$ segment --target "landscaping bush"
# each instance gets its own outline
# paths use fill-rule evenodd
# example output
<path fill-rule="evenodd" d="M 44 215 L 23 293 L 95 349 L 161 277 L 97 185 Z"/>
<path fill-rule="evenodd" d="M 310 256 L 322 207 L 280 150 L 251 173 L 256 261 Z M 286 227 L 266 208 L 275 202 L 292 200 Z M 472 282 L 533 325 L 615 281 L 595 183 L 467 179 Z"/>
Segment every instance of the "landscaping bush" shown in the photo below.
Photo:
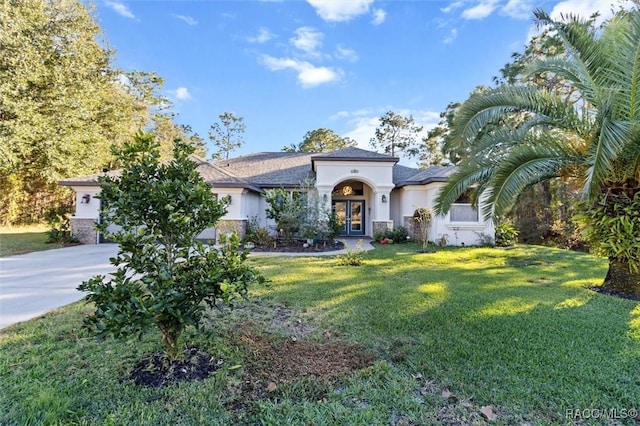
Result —
<path fill-rule="evenodd" d="M 48 209 L 46 215 L 47 223 L 50 228 L 47 232 L 47 243 L 77 243 L 78 239 L 71 234 L 71 230 L 69 214 L 69 209 L 68 205 L 63 207 L 53 208 Z"/>
<path fill-rule="evenodd" d="M 375 232 L 373 237 L 376 242 L 384 244 L 399 243 L 407 243 L 408 232 L 405 227 L 401 226 L 392 230 L 380 230 Z"/>
<path fill-rule="evenodd" d="M 413 218 L 416 223 L 417 223 L 419 228 L 422 246 L 422 251 L 426 253 L 428 246 L 428 242 L 429 232 L 433 215 L 430 209 L 426 208 L 419 208 L 414 211 Z"/>
<path fill-rule="evenodd" d="M 361 238 L 356 244 L 355 249 L 350 249 L 346 244 L 346 253 L 341 255 L 337 255 L 337 264 L 340 266 L 361 266 L 363 262 L 363 251 L 362 247 L 363 245 L 363 241 Z"/>
<path fill-rule="evenodd" d="M 497 225 L 495 231 L 495 242 L 496 246 L 502 247 L 506 247 L 513 246 L 517 242 L 518 236 L 518 230 L 512 225 L 508 222 L 504 221 Z"/>
<path fill-rule="evenodd" d="M 121 177 L 100 176 L 102 215 L 107 219 L 97 227 L 111 240 L 119 244 L 118 254 L 110 260 L 118 270 L 108 278 L 100 275 L 82 283 L 77 289 L 88 293 L 87 300 L 95 305 L 95 312 L 85 319 L 85 327 L 98 337 L 142 335 L 148 328 L 156 326 L 162 334 L 162 343 L 170 359 L 174 360 L 182 353 L 179 342 L 180 336 L 187 325 L 200 326 L 206 309 L 220 303 L 229 304 L 235 299 L 246 295 L 248 285 L 262 280 L 256 270 L 246 264 L 247 251 L 239 251 L 240 241 L 236 233 L 220 236 L 221 249 L 217 250 L 204 245 L 195 238 L 204 230 L 213 226 L 226 212 L 226 200 L 217 200 L 210 187 L 197 171 L 197 165 L 188 158 L 193 151 L 192 146 L 176 141 L 173 160 L 161 163 L 158 145 L 151 134 L 138 133 L 133 143 L 127 143 L 121 148 L 113 147 L 113 153 L 123 165 Z M 121 230 L 111 234 L 107 229 L 110 223 L 121 226 Z"/>

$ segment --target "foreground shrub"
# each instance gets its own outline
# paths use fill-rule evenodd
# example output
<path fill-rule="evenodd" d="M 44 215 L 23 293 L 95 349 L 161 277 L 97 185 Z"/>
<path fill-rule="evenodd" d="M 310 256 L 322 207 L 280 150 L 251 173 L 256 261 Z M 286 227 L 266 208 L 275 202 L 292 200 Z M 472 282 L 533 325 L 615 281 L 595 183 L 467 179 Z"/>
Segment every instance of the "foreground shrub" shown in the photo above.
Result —
<path fill-rule="evenodd" d="M 240 239 L 234 234 L 227 238 L 221 237 L 222 247 L 219 251 L 202 244 L 195 238 L 206 228 L 212 227 L 226 211 L 226 200 L 218 201 L 189 158 L 194 148 L 177 141 L 174 147 L 174 160 L 160 164 L 158 146 L 149 134 L 138 134 L 134 142 L 112 150 L 123 165 L 121 177 L 100 177 L 103 222 L 98 229 L 119 245 L 118 255 L 110 260 L 117 270 L 111 277 L 97 276 L 83 283 L 78 289 L 89 293 L 86 299 L 96 305 L 95 312 L 85 319 L 85 326 L 99 337 L 140 335 L 150 327 L 156 326 L 162 334 L 162 342 L 169 357 L 174 360 L 180 352 L 179 338 L 187 325 L 199 326 L 206 309 L 220 303 L 231 304 L 235 298 L 246 296 L 248 284 L 262 280 L 259 274 L 245 263 L 247 252 L 239 251 Z M 109 233 L 107 227 L 110 223 L 120 226 L 121 230 L 114 233 Z"/>

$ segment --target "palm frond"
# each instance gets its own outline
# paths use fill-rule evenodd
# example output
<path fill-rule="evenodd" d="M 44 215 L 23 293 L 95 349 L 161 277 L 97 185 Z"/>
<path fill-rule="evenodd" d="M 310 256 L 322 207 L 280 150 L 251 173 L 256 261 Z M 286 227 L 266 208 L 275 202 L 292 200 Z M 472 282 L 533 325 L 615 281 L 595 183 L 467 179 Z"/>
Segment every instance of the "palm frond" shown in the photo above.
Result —
<path fill-rule="evenodd" d="M 636 9 L 625 13 L 621 13 L 612 19 L 607 26 L 602 37 L 603 42 L 608 41 L 610 54 L 612 55 L 609 86 L 618 89 L 619 105 L 616 109 L 616 118 L 623 120 L 640 120 L 640 11 Z"/>
<path fill-rule="evenodd" d="M 464 145 L 465 141 L 472 139 L 487 125 L 496 123 L 513 113 L 520 112 L 528 112 L 544 116 L 555 125 L 563 125 L 578 122 L 579 118 L 572 104 L 563 100 L 559 96 L 533 86 L 502 86 L 480 96 L 472 96 L 462 105 L 452 127 L 451 138 L 458 140 L 460 145 Z"/>
<path fill-rule="evenodd" d="M 502 162 L 495 172 L 491 182 L 492 187 L 489 196 L 488 201 L 495 215 L 502 216 L 510 210 L 520 194 L 528 186 L 550 178 L 560 176 L 562 169 L 566 166 L 568 151 L 560 146 L 523 146 L 513 151 L 509 157 Z M 485 207 L 485 218 L 490 217 L 489 210 Z"/>
<path fill-rule="evenodd" d="M 629 121 L 619 121 L 611 120 L 604 111 L 601 122 L 600 131 L 592 145 L 592 149 L 588 160 L 587 178 L 585 188 L 585 193 L 590 197 L 594 197 L 598 195 L 600 191 L 600 187 L 607 179 L 607 175 L 613 171 L 613 165 L 616 160 L 625 150 L 626 145 L 631 141 L 637 143 L 637 141 L 633 141 L 634 127 Z"/>
<path fill-rule="evenodd" d="M 571 85 L 577 89 L 583 97 L 591 102 L 597 98 L 597 92 L 594 88 L 595 85 L 587 70 L 581 62 L 577 62 L 571 58 L 557 57 L 541 59 L 532 62 L 524 71 L 525 76 L 532 76 L 536 74 L 545 72 L 554 74 L 569 81 Z"/>
<path fill-rule="evenodd" d="M 487 166 L 477 163 L 469 163 L 469 162 L 459 166 L 449 179 L 436 198 L 434 210 L 436 214 L 441 216 L 446 214 L 449 210 L 452 204 L 466 191 L 474 184 L 481 183 L 489 180 L 495 169 L 492 165 Z"/>

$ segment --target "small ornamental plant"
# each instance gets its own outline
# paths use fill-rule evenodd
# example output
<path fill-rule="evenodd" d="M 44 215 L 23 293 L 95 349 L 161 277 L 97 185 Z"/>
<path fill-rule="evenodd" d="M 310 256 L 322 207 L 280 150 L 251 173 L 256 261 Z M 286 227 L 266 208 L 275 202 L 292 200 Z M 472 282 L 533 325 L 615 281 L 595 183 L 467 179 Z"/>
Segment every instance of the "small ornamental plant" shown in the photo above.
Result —
<path fill-rule="evenodd" d="M 428 251 L 428 244 L 429 232 L 431 225 L 433 215 L 430 209 L 426 208 L 419 208 L 414 211 L 413 218 L 415 222 L 417 222 L 420 232 L 420 236 L 422 244 L 422 251 L 423 253 Z"/>
<path fill-rule="evenodd" d="M 236 234 L 222 239 L 220 250 L 202 244 L 195 238 L 206 228 L 213 227 L 226 211 L 226 200 L 217 200 L 211 188 L 198 173 L 196 164 L 189 158 L 194 148 L 179 141 L 174 142 L 173 160 L 160 163 L 158 145 L 150 134 L 138 133 L 133 142 L 111 150 L 123 166 L 121 176 L 100 178 L 103 223 L 97 228 L 111 240 L 119 244 L 118 254 L 110 260 L 116 271 L 109 277 L 97 276 L 81 284 L 78 289 L 88 293 L 87 300 L 95 305 L 95 312 L 85 319 L 85 327 L 99 337 L 141 335 L 150 328 L 155 327 L 161 332 L 163 346 L 170 359 L 176 359 L 181 352 L 180 337 L 186 326 L 200 326 L 206 310 L 221 303 L 230 304 L 238 298 L 245 297 L 249 285 L 262 280 L 261 274 L 246 263 L 247 252 L 239 249 L 240 241 Z M 119 231 L 109 232 L 108 224 L 118 225 Z"/>

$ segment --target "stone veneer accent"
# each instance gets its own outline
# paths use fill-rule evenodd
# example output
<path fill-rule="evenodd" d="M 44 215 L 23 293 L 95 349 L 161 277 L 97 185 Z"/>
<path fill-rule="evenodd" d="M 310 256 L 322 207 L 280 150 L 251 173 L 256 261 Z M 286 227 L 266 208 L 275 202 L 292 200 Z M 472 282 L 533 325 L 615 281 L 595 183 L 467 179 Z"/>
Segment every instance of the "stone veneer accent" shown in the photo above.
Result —
<path fill-rule="evenodd" d="M 235 231 L 241 239 L 246 235 L 247 223 L 249 221 L 245 220 L 219 220 L 216 225 L 217 235 L 230 233 Z"/>
<path fill-rule="evenodd" d="M 394 221 L 391 220 L 387 221 L 373 221 L 373 234 L 371 235 L 375 235 L 376 232 L 381 231 L 392 230 L 393 228 L 393 222 Z"/>
<path fill-rule="evenodd" d="M 95 228 L 96 220 L 89 218 L 82 218 L 70 217 L 71 230 L 71 234 L 79 240 L 83 244 L 97 244 L 97 232 Z"/>
<path fill-rule="evenodd" d="M 404 216 L 404 224 L 403 226 L 407 229 L 408 233 L 412 240 L 417 241 L 421 241 L 422 237 L 419 225 L 412 216 Z"/>
<path fill-rule="evenodd" d="M 86 218 L 79 218 L 71 217 L 71 233 L 83 244 L 97 244 L 97 232 L 95 228 L 96 221 L 94 219 Z M 246 235 L 247 220 L 219 220 L 216 227 L 218 234 L 236 232 L 242 238 Z"/>

